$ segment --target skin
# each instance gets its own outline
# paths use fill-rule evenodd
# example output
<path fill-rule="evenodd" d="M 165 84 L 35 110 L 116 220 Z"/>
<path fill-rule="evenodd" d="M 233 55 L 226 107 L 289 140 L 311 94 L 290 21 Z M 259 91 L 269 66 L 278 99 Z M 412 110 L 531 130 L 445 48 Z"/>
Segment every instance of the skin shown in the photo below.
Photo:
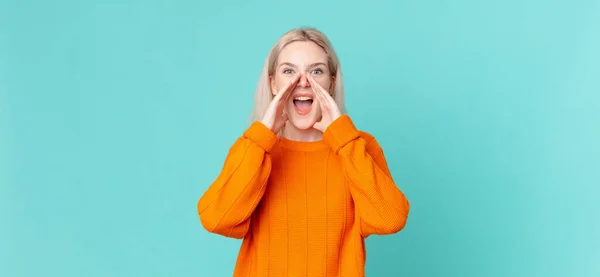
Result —
<path fill-rule="evenodd" d="M 285 125 L 283 136 L 291 140 L 304 141 L 314 141 L 322 139 L 322 134 L 331 123 L 341 115 L 339 108 L 331 94 L 335 80 L 328 68 L 328 62 L 327 55 L 323 49 L 313 42 L 307 41 L 297 41 L 289 44 L 280 52 L 274 74 L 270 77 L 271 87 L 274 97 L 262 121 L 268 128 L 277 133 Z M 301 114 L 295 109 L 293 99 L 301 95 L 311 97 L 313 101 L 310 111 L 306 114 Z"/>

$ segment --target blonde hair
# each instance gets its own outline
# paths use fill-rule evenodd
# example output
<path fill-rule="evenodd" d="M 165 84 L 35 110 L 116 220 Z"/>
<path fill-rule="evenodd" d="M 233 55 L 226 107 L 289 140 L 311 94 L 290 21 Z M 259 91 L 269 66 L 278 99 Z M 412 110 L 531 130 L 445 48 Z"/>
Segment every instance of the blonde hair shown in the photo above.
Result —
<path fill-rule="evenodd" d="M 290 43 L 298 41 L 312 41 L 321 47 L 326 53 L 328 57 L 328 65 L 330 73 L 335 77 L 335 83 L 332 95 L 338 106 L 342 114 L 346 113 L 344 99 L 344 90 L 343 86 L 342 73 L 339 60 L 328 38 L 321 32 L 314 28 L 305 27 L 293 29 L 281 36 L 272 47 L 265 61 L 256 89 L 254 99 L 254 107 L 250 118 L 250 122 L 261 121 L 270 103 L 274 96 L 271 91 L 270 82 L 270 78 L 274 73 L 278 57 L 282 49 Z"/>

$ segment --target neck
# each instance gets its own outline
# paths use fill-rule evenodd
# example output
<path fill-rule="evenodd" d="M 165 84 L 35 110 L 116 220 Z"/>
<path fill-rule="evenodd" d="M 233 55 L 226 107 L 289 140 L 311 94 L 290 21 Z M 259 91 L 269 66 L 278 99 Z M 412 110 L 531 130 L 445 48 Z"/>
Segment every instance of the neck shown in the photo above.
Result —
<path fill-rule="evenodd" d="M 295 141 L 308 142 L 312 142 L 322 140 L 323 133 L 316 129 L 312 128 L 304 130 L 305 129 L 298 129 L 288 122 L 287 122 L 284 127 L 282 131 L 282 136 L 287 139 Z"/>

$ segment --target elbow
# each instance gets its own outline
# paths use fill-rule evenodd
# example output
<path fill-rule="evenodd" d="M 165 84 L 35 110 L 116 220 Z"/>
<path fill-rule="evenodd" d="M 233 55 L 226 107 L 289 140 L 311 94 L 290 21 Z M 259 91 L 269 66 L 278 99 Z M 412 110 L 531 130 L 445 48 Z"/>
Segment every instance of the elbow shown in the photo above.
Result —
<path fill-rule="evenodd" d="M 390 235 L 395 234 L 403 230 L 406 225 L 407 221 L 407 216 L 400 214 L 395 214 L 397 215 L 390 216 L 385 220 L 370 221 L 363 218 L 362 221 L 361 235 L 365 238 L 369 237 L 371 235 Z"/>
<path fill-rule="evenodd" d="M 397 233 L 404 229 L 405 228 L 410 210 L 410 203 L 405 198 L 403 209 L 400 209 L 402 210 L 396 212 L 396 216 L 393 221 L 393 224 L 390 225 L 390 227 L 389 231 L 392 233 Z"/>
<path fill-rule="evenodd" d="M 221 225 L 222 218 L 213 211 L 203 201 L 201 198 L 197 203 L 197 211 L 200 221 L 201 225 L 204 229 L 210 233 L 216 234 L 223 235 L 225 231 L 222 224 Z"/>
<path fill-rule="evenodd" d="M 218 223 L 218 221 L 214 219 L 215 218 L 208 215 L 205 213 L 199 213 L 199 216 L 202 227 L 207 231 L 211 233 L 219 232 L 218 231 L 216 227 Z"/>
<path fill-rule="evenodd" d="M 232 216 L 222 212 L 222 211 L 206 204 L 201 198 L 197 203 L 197 211 L 201 225 L 207 232 L 231 238 L 241 239 L 246 235 L 249 229 L 250 218 L 241 218 L 237 216 Z"/>
<path fill-rule="evenodd" d="M 389 223 L 383 230 L 384 234 L 394 234 L 399 232 L 405 228 L 407 221 L 407 216 L 405 215 L 398 215 L 398 217 L 394 220 Z"/>
<path fill-rule="evenodd" d="M 404 229 L 407 223 L 410 206 L 408 202 L 406 202 L 404 209 L 400 210 L 396 210 L 394 214 L 390 216 L 389 220 L 379 226 L 379 233 L 382 235 L 386 235 L 398 233 Z"/>
<path fill-rule="evenodd" d="M 241 239 L 245 236 L 248 230 L 248 225 L 246 220 L 240 224 L 235 225 L 223 224 L 223 220 L 205 213 L 199 213 L 200 221 L 203 228 L 210 233 L 216 234 L 230 238 Z"/>
<path fill-rule="evenodd" d="M 203 202 L 203 201 L 202 197 L 197 203 L 197 207 L 196 205 L 198 215 L 202 226 L 205 230 L 211 233 L 214 233 L 218 224 L 218 218 L 214 215 L 209 212 L 208 213 L 208 209 Z"/>
<path fill-rule="evenodd" d="M 405 225 L 406 227 L 407 218 L 405 215 L 400 214 L 392 218 L 385 222 L 383 222 L 377 226 L 375 233 L 379 235 L 389 235 L 397 233 L 404 229 Z"/>

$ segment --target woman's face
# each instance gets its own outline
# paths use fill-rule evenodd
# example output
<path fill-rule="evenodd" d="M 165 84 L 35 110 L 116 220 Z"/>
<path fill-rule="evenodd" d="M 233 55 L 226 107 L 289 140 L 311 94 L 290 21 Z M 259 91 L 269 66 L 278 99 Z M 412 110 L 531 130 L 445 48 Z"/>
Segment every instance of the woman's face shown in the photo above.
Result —
<path fill-rule="evenodd" d="M 322 87 L 331 93 L 333 79 L 329 70 L 327 55 L 323 49 L 312 41 L 298 41 L 289 44 L 280 52 L 274 73 L 271 77 L 271 89 L 273 94 L 277 94 L 282 89 L 298 74 L 300 78 L 296 86 L 292 91 L 288 102 L 285 107 L 285 113 L 289 116 L 289 120 L 292 125 L 299 129 L 310 129 L 321 117 L 321 111 L 318 103 L 307 77 L 309 74 Z"/>

